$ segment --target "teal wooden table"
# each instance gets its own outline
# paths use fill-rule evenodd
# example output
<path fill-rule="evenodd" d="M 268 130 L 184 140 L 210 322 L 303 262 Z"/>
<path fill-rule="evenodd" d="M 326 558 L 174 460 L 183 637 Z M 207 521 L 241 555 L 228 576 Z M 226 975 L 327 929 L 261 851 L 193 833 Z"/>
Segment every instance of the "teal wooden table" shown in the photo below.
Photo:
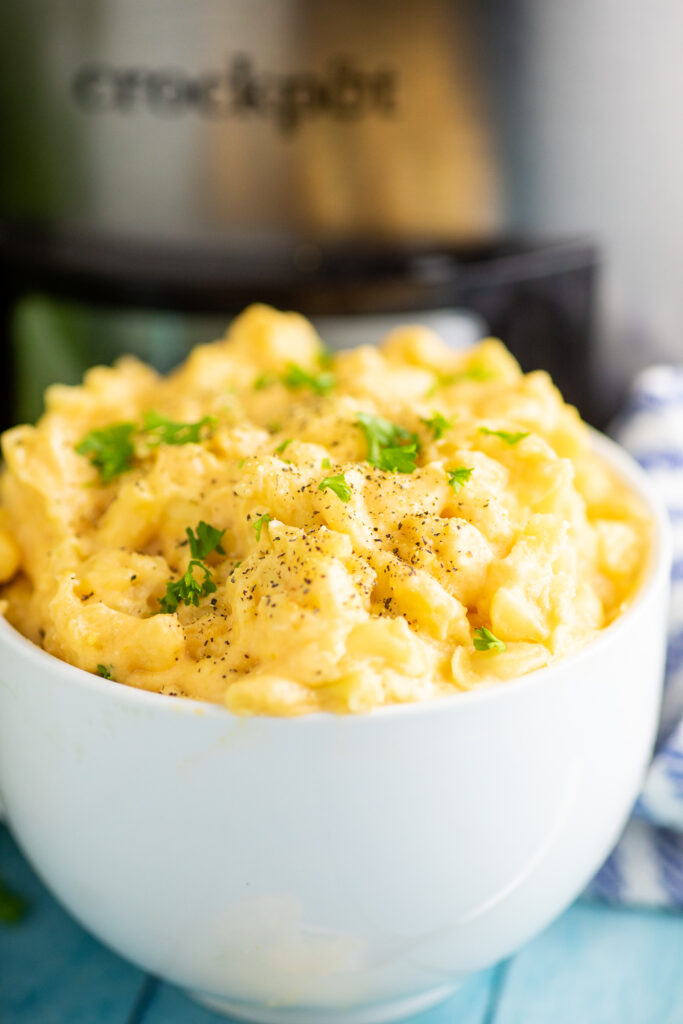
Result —
<path fill-rule="evenodd" d="M 580 902 L 510 960 L 469 980 L 449 1002 L 414 1018 L 412 1024 L 683 1024 L 683 915 L 613 909 Z M 29 902 L 28 911 L 17 924 L 0 925 L 0 1024 L 218 1024 L 222 1020 L 188 1000 L 180 991 L 145 975 L 113 954 L 84 932 L 49 895 L 20 854 L 6 829 L 0 827 L 0 876 Z"/>

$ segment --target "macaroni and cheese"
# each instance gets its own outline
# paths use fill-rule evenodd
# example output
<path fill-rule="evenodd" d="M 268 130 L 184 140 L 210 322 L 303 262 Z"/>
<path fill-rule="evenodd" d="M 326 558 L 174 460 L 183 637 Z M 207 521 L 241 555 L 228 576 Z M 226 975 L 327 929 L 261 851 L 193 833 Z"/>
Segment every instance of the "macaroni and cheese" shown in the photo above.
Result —
<path fill-rule="evenodd" d="M 587 428 L 542 371 L 524 375 L 501 343 L 490 339 L 465 352 L 452 351 L 425 327 L 395 329 L 379 348 L 368 346 L 328 355 L 310 323 L 298 315 L 253 305 L 234 321 L 225 339 L 198 348 L 167 378 L 130 357 L 88 371 L 81 387 L 51 386 L 40 422 L 5 432 L 0 518 L 0 573 L 4 614 L 22 633 L 60 659 L 127 685 L 224 704 L 237 713 L 291 715 L 314 711 L 361 712 L 388 704 L 423 700 L 508 680 L 548 664 L 585 644 L 625 609 L 637 586 L 649 544 L 649 523 L 639 501 L 592 450 Z"/>

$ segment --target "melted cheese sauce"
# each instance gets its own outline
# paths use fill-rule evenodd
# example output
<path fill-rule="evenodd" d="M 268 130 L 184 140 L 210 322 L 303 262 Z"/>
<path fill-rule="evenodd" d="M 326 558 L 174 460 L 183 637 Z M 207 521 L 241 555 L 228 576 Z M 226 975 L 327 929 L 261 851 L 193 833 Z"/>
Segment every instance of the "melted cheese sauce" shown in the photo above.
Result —
<path fill-rule="evenodd" d="M 45 414 L 36 426 L 18 426 L 2 437 L 6 467 L 1 482 L 0 567 L 5 615 L 19 630 L 55 656 L 88 671 L 106 673 L 119 683 L 225 704 L 237 713 L 292 715 L 318 710 L 359 713 L 386 704 L 423 700 L 514 679 L 583 646 L 623 611 L 636 590 L 649 544 L 649 523 L 638 500 L 590 449 L 587 429 L 542 371 L 524 375 L 500 342 L 488 339 L 468 352 L 453 352 L 428 330 L 410 326 L 392 332 L 380 348 L 360 347 L 325 360 L 314 328 L 299 315 L 253 305 L 235 321 L 224 339 L 194 350 L 184 365 L 165 379 L 131 357 L 88 371 L 81 387 L 52 386 L 47 393 Z M 105 485 L 88 457 L 74 450 L 89 432 L 123 422 L 141 423 L 150 410 L 182 423 L 213 419 L 195 443 L 150 445 L 140 433 L 130 467 Z M 167 585 L 185 574 L 192 556 L 186 531 L 203 521 L 223 532 L 221 547 L 203 560 L 216 590 L 172 613 L 159 612 Z M 359 414 L 383 417 L 416 437 L 419 447 L 414 472 L 394 472 L 371 465 Z M 341 474 L 350 494 L 348 501 L 320 483 Z M 454 469 L 470 471 L 449 483 Z"/>

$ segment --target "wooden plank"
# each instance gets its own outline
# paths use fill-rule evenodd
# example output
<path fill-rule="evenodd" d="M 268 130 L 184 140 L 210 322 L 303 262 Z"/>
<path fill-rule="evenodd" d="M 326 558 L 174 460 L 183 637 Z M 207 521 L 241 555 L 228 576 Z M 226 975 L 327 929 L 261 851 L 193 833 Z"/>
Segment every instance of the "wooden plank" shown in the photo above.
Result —
<path fill-rule="evenodd" d="M 446 1002 L 428 1011 L 413 1018 L 408 1024 L 455 1024 L 485 1024 L 492 996 L 496 989 L 499 968 L 483 971 L 464 982 L 454 996 Z"/>
<path fill-rule="evenodd" d="M 467 981 L 451 1000 L 414 1017 L 404 1024 L 485 1024 L 495 978 L 495 971 L 486 971 Z M 220 1019 L 228 1022 L 231 1018 L 220 1018 L 192 1001 L 183 993 L 170 985 L 160 985 L 148 1003 L 146 1013 L 142 1016 L 140 1024 L 216 1024 Z"/>
<path fill-rule="evenodd" d="M 612 908 L 589 904 L 576 904 L 559 920 L 520 952 L 510 964 L 497 1006 L 491 1016 L 491 1024 L 654 1024 L 683 1024 L 683 915 Z"/>
<path fill-rule="evenodd" d="M 77 925 L 47 892 L 25 861 L 5 828 L 0 825 L 0 875 L 12 889 L 26 898 L 31 906 L 20 923 L 0 927 L 0 1021 L 4 1024 L 127 1024 L 144 980 L 144 974 L 106 949 Z"/>

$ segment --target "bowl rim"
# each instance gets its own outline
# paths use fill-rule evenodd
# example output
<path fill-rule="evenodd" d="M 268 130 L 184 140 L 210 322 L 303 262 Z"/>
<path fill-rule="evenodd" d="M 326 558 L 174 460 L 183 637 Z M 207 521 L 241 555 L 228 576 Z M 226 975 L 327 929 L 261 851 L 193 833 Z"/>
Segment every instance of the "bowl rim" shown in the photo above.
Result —
<path fill-rule="evenodd" d="M 39 647 L 17 630 L 0 613 L 0 654 L 6 645 L 18 655 L 36 663 L 37 667 L 78 687 L 133 706 L 146 706 L 176 715 L 185 713 L 195 719 L 221 719 L 227 722 L 243 722 L 280 723 L 283 728 L 311 727 L 316 723 L 332 721 L 342 723 L 378 723 L 397 716 L 457 713 L 482 702 L 497 701 L 537 686 L 549 686 L 568 671 L 577 670 L 596 653 L 628 632 L 632 621 L 663 583 L 668 583 L 672 553 L 672 539 L 669 515 L 663 500 L 652 480 L 637 462 L 620 444 L 589 426 L 591 446 L 644 502 L 652 521 L 652 544 L 637 592 L 625 611 L 584 646 L 567 656 L 521 676 L 495 684 L 444 695 L 433 699 L 385 705 L 360 713 L 339 713 L 331 711 L 314 711 L 291 716 L 265 715 L 239 715 L 222 705 L 193 698 L 171 696 L 125 684 L 116 684 L 60 659 Z"/>

